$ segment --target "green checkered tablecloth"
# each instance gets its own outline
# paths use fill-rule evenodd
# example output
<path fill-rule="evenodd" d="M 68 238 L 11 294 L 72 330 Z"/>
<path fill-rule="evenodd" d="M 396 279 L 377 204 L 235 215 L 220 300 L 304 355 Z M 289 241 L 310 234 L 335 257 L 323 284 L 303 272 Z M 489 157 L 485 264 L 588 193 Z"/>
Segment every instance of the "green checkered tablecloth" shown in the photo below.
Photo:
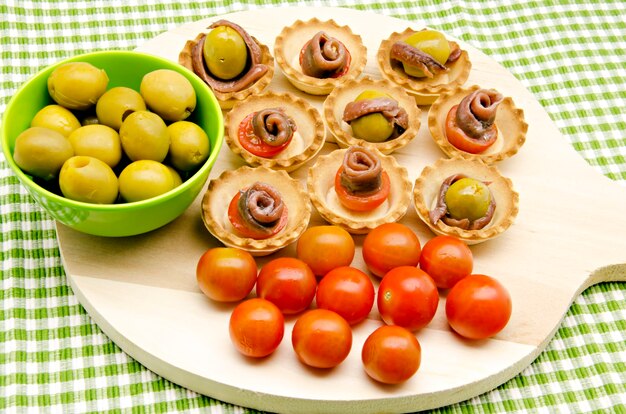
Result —
<path fill-rule="evenodd" d="M 0 9 L 2 72 L 0 87 L 0 113 L 20 84 L 40 69 L 70 55 L 108 48 L 132 49 L 144 41 L 184 23 L 217 14 L 264 7 L 311 5 L 351 7 L 401 17 L 445 31 L 475 46 L 506 66 L 538 99 L 571 144 L 594 169 L 626 185 L 626 4 L 624 0 L 540 2 L 528 0 L 505 6 L 498 1 L 447 1 L 441 2 L 358 0 L 318 0 L 306 2 L 274 0 L 207 2 L 166 0 L 98 1 L 78 0 L 1 0 Z M 194 393 L 161 378 L 130 358 L 105 336 L 84 311 L 68 286 L 60 258 L 53 221 L 27 196 L 2 157 L 0 173 L 1 242 L 0 337 L 0 412 L 209 412 L 216 413 L 251 412 Z M 540 412 L 626 412 L 626 284 L 608 283 L 589 288 L 572 305 L 554 339 L 538 359 L 518 376 L 489 393 L 434 412 L 495 412 L 523 411 Z"/>

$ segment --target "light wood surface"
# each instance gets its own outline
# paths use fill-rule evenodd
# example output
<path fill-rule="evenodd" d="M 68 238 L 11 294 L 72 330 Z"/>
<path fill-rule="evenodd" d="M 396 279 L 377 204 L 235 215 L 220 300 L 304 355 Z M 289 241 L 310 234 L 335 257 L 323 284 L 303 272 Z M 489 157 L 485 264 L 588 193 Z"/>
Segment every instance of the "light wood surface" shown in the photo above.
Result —
<path fill-rule="evenodd" d="M 508 380 L 530 364 L 549 342 L 574 298 L 588 286 L 603 281 L 626 280 L 626 217 L 622 213 L 626 204 L 626 189 L 600 175 L 576 154 L 532 95 L 507 71 L 478 50 L 461 42 L 474 64 L 467 85 L 477 84 L 498 89 L 524 110 L 529 127 L 527 141 L 518 154 L 498 164 L 501 173 L 511 179 L 520 195 L 519 214 L 513 226 L 498 238 L 472 247 L 476 272 L 496 277 L 511 291 L 514 312 L 507 327 L 493 339 L 475 342 L 460 339 L 446 326 L 443 294 L 434 321 L 426 328 L 416 333 L 423 350 L 422 367 L 412 379 L 399 386 L 381 386 L 368 378 L 361 367 L 360 350 L 366 336 L 381 324 L 374 309 L 367 321 L 355 327 L 353 348 L 347 360 L 339 367 L 325 372 L 308 369 L 299 363 L 291 347 L 290 334 L 295 318 L 288 318 L 285 337 L 276 353 L 261 361 L 244 359 L 229 343 L 227 323 L 233 306 L 214 303 L 203 296 L 195 282 L 195 266 L 202 252 L 220 244 L 205 230 L 200 215 L 199 198 L 179 219 L 160 229 L 141 236 L 116 239 L 101 238 L 78 233 L 58 223 L 57 228 L 62 256 L 69 281 L 81 303 L 105 333 L 125 351 L 157 374 L 188 388 L 224 401 L 270 411 L 311 413 L 322 412 L 406 412 L 442 406 L 481 394 Z M 280 8 L 237 13 L 226 16 L 270 47 L 282 27 L 297 19 L 334 19 L 362 36 L 368 48 L 368 64 L 364 75 L 379 77 L 374 58 L 381 39 L 406 27 L 422 28 L 422 24 L 346 9 L 312 8 Z M 444 155 L 429 136 L 424 106 L 421 132 L 408 146 L 393 154 L 415 180 L 423 168 Z M 207 19 L 176 28 L 141 46 L 139 50 L 176 60 L 180 48 L 215 19 Z M 244 164 L 225 144 L 210 177 Z M 414 228 L 423 244 L 433 235 L 410 207 L 402 222 Z M 278 71 L 270 89 L 299 94 Z M 278 255 L 295 255 L 293 244 L 277 254 L 259 260 L 259 266 Z M 304 182 L 309 164 L 291 174 Z M 353 266 L 365 269 L 358 247 Z M 308 100 L 321 109 L 323 98 L 307 96 Z M 319 215 L 314 212 L 310 225 L 323 224 Z M 336 144 L 326 144 L 322 154 L 336 148 Z M 361 244 L 363 236 L 355 236 L 357 246 Z"/>

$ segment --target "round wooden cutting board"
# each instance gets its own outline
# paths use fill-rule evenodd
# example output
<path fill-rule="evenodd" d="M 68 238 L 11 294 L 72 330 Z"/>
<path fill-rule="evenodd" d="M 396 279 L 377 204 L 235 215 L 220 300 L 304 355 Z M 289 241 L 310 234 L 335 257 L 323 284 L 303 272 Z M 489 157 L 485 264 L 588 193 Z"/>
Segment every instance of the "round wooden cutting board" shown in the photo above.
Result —
<path fill-rule="evenodd" d="M 414 377 L 400 386 L 383 386 L 369 379 L 361 367 L 360 353 L 365 337 L 381 324 L 375 309 L 366 321 L 354 327 L 353 349 L 345 362 L 331 371 L 311 370 L 299 363 L 291 347 L 290 334 L 295 318 L 288 318 L 284 341 L 273 355 L 263 360 L 250 360 L 239 355 L 229 342 L 228 319 L 234 306 L 211 302 L 197 288 L 194 267 L 204 251 L 219 244 L 204 227 L 200 215 L 200 198 L 179 218 L 161 229 L 139 236 L 113 239 L 89 236 L 57 224 L 60 247 L 68 279 L 80 302 L 100 327 L 122 349 L 157 374 L 190 389 L 224 401 L 268 411 L 309 413 L 328 412 L 405 412 L 443 406 L 483 393 L 510 379 L 531 363 L 549 342 L 574 298 L 588 286 L 603 281 L 626 280 L 626 216 L 622 213 L 626 204 L 626 190 L 593 170 L 573 150 L 532 95 L 501 66 L 476 49 L 460 41 L 461 46 L 468 51 L 473 65 L 468 84 L 497 89 L 523 109 L 529 126 L 526 143 L 517 155 L 497 165 L 503 175 L 510 178 L 520 195 L 519 214 L 513 226 L 497 239 L 471 247 L 475 258 L 474 272 L 495 276 L 510 290 L 514 310 L 508 326 L 492 340 L 465 341 L 448 329 L 444 312 L 444 293 L 433 323 L 415 334 L 422 345 L 422 366 Z M 423 22 L 411 22 L 353 10 L 315 7 L 254 10 L 219 17 L 235 21 L 272 49 L 277 33 L 297 19 L 334 19 L 361 35 L 369 51 L 365 74 L 379 79 L 375 58 L 380 41 L 394 31 L 425 26 Z M 423 168 L 444 155 L 432 140 L 426 124 L 427 107 L 422 107 L 422 126 L 417 137 L 408 146 L 393 154 L 408 170 L 413 182 Z M 181 26 L 142 45 L 139 50 L 176 60 L 185 42 L 204 30 L 216 17 Z M 244 164 L 225 144 L 210 176 L 217 177 L 221 172 Z M 305 98 L 321 109 L 323 97 L 312 97 L 294 90 L 277 68 L 270 90 L 289 91 Z M 402 222 L 415 230 L 423 244 L 433 236 L 411 207 Z M 293 244 L 277 254 L 258 260 L 259 266 L 278 255 L 295 255 Z M 292 174 L 304 182 L 310 162 Z M 359 246 L 352 265 L 365 270 Z M 321 217 L 314 212 L 310 225 L 323 224 Z M 326 144 L 322 154 L 336 148 L 336 144 Z M 363 239 L 361 235 L 354 238 L 358 247 Z"/>

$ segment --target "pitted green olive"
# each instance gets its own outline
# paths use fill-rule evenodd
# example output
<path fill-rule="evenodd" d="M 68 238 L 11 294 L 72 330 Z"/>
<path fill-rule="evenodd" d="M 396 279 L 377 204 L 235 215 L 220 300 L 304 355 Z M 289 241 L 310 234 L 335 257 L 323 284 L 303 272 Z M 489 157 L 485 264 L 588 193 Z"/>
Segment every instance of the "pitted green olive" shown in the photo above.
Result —
<path fill-rule="evenodd" d="M 431 30 L 421 30 L 408 37 L 404 42 L 426 53 L 431 56 L 442 65 L 446 63 L 450 54 L 450 48 L 449 43 L 443 34 L 439 32 Z M 424 73 L 421 69 L 408 65 L 403 65 L 406 73 L 411 76 L 420 77 L 425 77 Z"/>
<path fill-rule="evenodd" d="M 93 106 L 106 90 L 109 80 L 105 71 L 85 62 L 70 62 L 62 65 L 55 69 L 49 77 L 47 81 L 48 90 L 50 95 L 55 102 L 64 107 L 71 110 L 85 110 Z"/>
<path fill-rule="evenodd" d="M 67 138 L 60 133 L 50 129 L 39 127 L 32 127 L 22 132 L 16 139 L 13 156 L 17 165 L 25 172 L 33 176 L 49 180 L 56 177 L 65 161 L 74 155 L 73 149 Z"/>
<path fill-rule="evenodd" d="M 186 121 L 179 121 L 168 126 L 170 137 L 169 162 L 177 169 L 183 171 L 189 171 L 199 166 L 208 158 L 210 148 L 209 139 L 205 131 L 196 124 Z"/>
<path fill-rule="evenodd" d="M 392 123 L 387 120 L 381 113 L 373 113 L 361 117 L 351 122 L 352 133 L 356 137 L 369 142 L 382 142 L 388 139 L 394 131 L 394 127 Z M 366 90 L 357 96 L 356 101 L 367 99 L 372 99 L 382 97 L 389 98 L 389 95 L 378 91 L 370 90 Z"/>
<path fill-rule="evenodd" d="M 186 119 L 194 110 L 196 106 L 196 96 L 195 91 L 190 81 L 184 76 L 176 71 L 165 69 L 159 69 L 146 74 L 142 79 L 140 86 L 140 93 L 149 109 L 165 120 L 174 122 Z"/>
<path fill-rule="evenodd" d="M 70 133 L 77 129 L 81 126 L 79 121 L 73 113 L 67 109 L 59 105 L 48 105 L 38 111 L 31 121 L 31 127 L 41 127 L 51 129 L 61 133 L 63 136 L 68 137 Z"/>
<path fill-rule="evenodd" d="M 478 180 L 471 178 L 463 178 L 451 184 L 445 195 L 445 200 L 449 215 L 453 218 L 458 220 L 466 218 L 473 221 L 485 216 L 488 208 L 491 202 L 491 194 L 486 184 Z"/>
<path fill-rule="evenodd" d="M 119 177 L 120 194 L 125 201 L 130 202 L 145 200 L 165 193 L 171 190 L 175 187 L 175 180 L 169 169 L 164 165 L 158 162 L 150 160 L 140 160 L 129 164 L 121 173 Z"/>
<path fill-rule="evenodd" d="M 110 127 L 118 131 L 120 127 L 127 116 L 136 111 L 146 111 L 146 105 L 140 93 L 132 89 L 125 87 L 114 87 L 103 94 L 98 101 L 96 105 L 96 113 L 99 123 Z"/>
<path fill-rule="evenodd" d="M 218 26 L 210 31 L 206 37 L 203 49 L 203 54 L 207 67 L 212 75 L 220 79 L 227 80 L 233 79 L 242 73 L 247 63 L 248 55 L 247 47 L 243 39 L 235 30 L 230 27 L 224 26 Z"/>
<path fill-rule="evenodd" d="M 118 164 L 122 156 L 121 143 L 118 133 L 113 129 L 105 125 L 95 125 L 83 126 L 74 131 L 68 138 L 69 141 L 73 148 L 76 155 L 80 155 L 91 156 L 104 162 L 112 168 Z"/>
<path fill-rule="evenodd" d="M 59 184 L 61 191 L 65 197 L 77 201 L 99 204 L 110 204 L 116 201 L 118 194 L 118 180 L 113 171 L 107 164 L 95 158 L 87 156 L 74 156 L 64 163 L 59 175 Z"/>
<path fill-rule="evenodd" d="M 182 184 L 182 179 L 179 173 L 172 167 L 168 165 L 166 165 L 166 166 L 168 170 L 172 175 L 174 186 L 174 188 Z"/>
<path fill-rule="evenodd" d="M 137 111 L 128 116 L 121 125 L 119 133 L 122 147 L 127 156 L 133 161 L 140 160 L 154 160 L 160 162 L 164 160 L 168 152 L 170 143 L 170 139 L 166 124 L 158 115 L 147 111 Z"/>

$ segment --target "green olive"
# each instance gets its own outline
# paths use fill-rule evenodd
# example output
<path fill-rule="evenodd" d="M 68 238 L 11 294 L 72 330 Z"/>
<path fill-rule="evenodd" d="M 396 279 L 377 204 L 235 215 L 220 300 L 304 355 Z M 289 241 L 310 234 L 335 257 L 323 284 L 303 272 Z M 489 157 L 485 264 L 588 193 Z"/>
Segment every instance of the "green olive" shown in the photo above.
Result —
<path fill-rule="evenodd" d="M 74 114 L 67 109 L 59 105 L 48 105 L 38 111 L 31 121 L 31 127 L 42 127 L 54 130 L 60 132 L 63 136 L 68 137 L 72 132 L 80 127 L 80 123 Z"/>
<path fill-rule="evenodd" d="M 382 142 L 388 139 L 394 131 L 394 127 L 392 123 L 387 120 L 381 113 L 373 113 L 361 117 L 354 120 L 350 123 L 352 130 L 354 136 L 369 142 Z M 389 95 L 378 91 L 370 90 L 366 90 L 357 96 L 356 101 L 367 99 L 372 99 L 382 97 L 389 98 Z"/>
<path fill-rule="evenodd" d="M 166 69 L 159 69 L 146 74 L 142 79 L 140 86 L 140 93 L 149 109 L 160 116 L 163 120 L 175 122 L 186 119 L 194 110 L 196 106 L 196 93 L 190 81 L 183 75 L 175 71 Z"/>
<path fill-rule="evenodd" d="M 166 165 L 167 168 L 172 175 L 173 180 L 174 184 L 174 188 L 182 184 L 182 179 L 179 173 L 172 167 L 168 165 Z"/>
<path fill-rule="evenodd" d="M 128 202 L 133 202 L 148 199 L 165 193 L 171 190 L 175 187 L 175 179 L 170 171 L 165 165 L 155 161 L 149 160 L 139 160 L 128 165 L 121 173 L 119 177 L 120 193 L 123 199 Z"/>
<path fill-rule="evenodd" d="M 59 176 L 59 184 L 61 191 L 65 197 L 74 200 L 88 203 L 101 204 L 109 204 L 114 203 L 118 195 L 118 180 L 113 171 L 107 164 L 94 157 L 86 156 L 74 156 L 64 163 Z"/>
<path fill-rule="evenodd" d="M 100 124 L 99 120 L 95 114 L 90 114 L 83 116 L 80 121 L 82 126 L 93 125 Z"/>
<path fill-rule="evenodd" d="M 142 110 L 146 111 L 146 105 L 140 93 L 132 89 L 125 87 L 114 87 L 103 94 L 98 101 L 96 105 L 96 113 L 99 123 L 110 127 L 118 131 L 125 118 L 133 112 Z"/>
<path fill-rule="evenodd" d="M 74 155 L 73 149 L 67 138 L 60 133 L 50 129 L 39 127 L 32 127 L 22 132 L 17 138 L 16 137 L 13 157 L 17 165 L 25 172 L 33 176 L 49 180 L 57 176 L 64 162 Z"/>
<path fill-rule="evenodd" d="M 206 37 L 203 49 L 203 56 L 210 73 L 216 77 L 225 80 L 233 79 L 242 73 L 246 65 L 248 57 L 247 47 L 243 39 L 235 30 L 230 27 L 224 26 L 218 26 L 209 32 Z"/>
<path fill-rule="evenodd" d="M 189 171 L 199 166 L 208 158 L 210 147 L 209 139 L 205 131 L 196 124 L 186 121 L 179 121 L 168 126 L 170 137 L 169 162 L 177 169 L 183 171 Z"/>
<path fill-rule="evenodd" d="M 428 54 L 441 64 L 445 64 L 450 54 L 450 48 L 449 43 L 443 34 L 439 32 L 431 30 L 422 30 L 408 37 L 405 41 L 408 44 Z M 424 77 L 425 76 L 422 70 L 413 66 L 407 65 L 403 65 L 406 73 L 411 76 L 420 77 Z"/>
<path fill-rule="evenodd" d="M 147 111 L 138 111 L 132 113 L 125 119 L 120 128 L 119 134 L 122 147 L 125 153 L 132 161 L 141 160 L 154 160 L 160 162 L 164 160 L 168 152 L 170 143 L 170 139 L 166 124 L 158 115 Z"/>
<path fill-rule="evenodd" d="M 55 102 L 64 107 L 71 110 L 85 110 L 94 105 L 106 90 L 109 80 L 105 71 L 85 62 L 73 62 L 64 64 L 55 69 L 49 77 L 47 81 L 48 90 L 50 95 Z"/>
<path fill-rule="evenodd" d="M 97 125 L 91 125 L 83 126 L 74 131 L 68 138 L 69 141 L 73 148 L 76 155 L 80 155 L 91 156 L 104 162 L 112 168 L 118 164 L 122 156 L 121 143 L 118 133 L 113 129 L 105 125 Z"/>
<path fill-rule="evenodd" d="M 466 218 L 473 221 L 485 216 L 491 201 L 491 193 L 486 184 L 478 180 L 471 178 L 462 178 L 452 184 L 448 189 L 445 195 L 445 200 L 448 210 L 449 215 L 453 218 L 458 220 Z"/>

